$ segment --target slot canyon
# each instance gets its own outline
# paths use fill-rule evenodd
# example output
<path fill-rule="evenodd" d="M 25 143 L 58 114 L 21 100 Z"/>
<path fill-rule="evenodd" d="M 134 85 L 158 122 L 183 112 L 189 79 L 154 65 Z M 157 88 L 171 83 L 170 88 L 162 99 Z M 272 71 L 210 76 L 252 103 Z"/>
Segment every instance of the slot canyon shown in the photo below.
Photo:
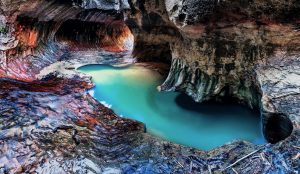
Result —
<path fill-rule="evenodd" d="M 269 174 L 300 173 L 300 1 L 296 0 L 116 0 L 0 0 L 0 173 L 42 173 L 46 174 L 67 173 L 137 174 L 176 173 L 194 174 L 233 173 L 264 173 Z"/>

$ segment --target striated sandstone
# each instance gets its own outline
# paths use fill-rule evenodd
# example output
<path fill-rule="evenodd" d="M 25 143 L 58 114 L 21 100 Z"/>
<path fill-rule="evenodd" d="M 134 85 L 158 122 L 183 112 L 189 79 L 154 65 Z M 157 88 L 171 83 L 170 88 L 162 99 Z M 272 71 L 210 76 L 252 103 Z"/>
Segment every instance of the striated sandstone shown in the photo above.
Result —
<path fill-rule="evenodd" d="M 95 0 L 69 1 L 4 0 L 0 2 L 0 108 L 1 121 L 0 146 L 0 172 L 5 173 L 35 172 L 42 173 L 108 172 L 139 173 L 218 173 L 243 156 L 260 149 L 256 154 L 223 171 L 227 173 L 297 173 L 299 164 L 299 143 L 300 85 L 299 48 L 300 3 L 296 0 L 241 1 L 229 0 L 225 1 L 203 0 L 165 0 L 119 1 Z M 171 67 L 166 81 L 160 86 L 161 90 L 177 90 L 187 93 L 197 101 L 212 100 L 222 101 L 226 98 L 230 97 L 251 107 L 260 109 L 265 137 L 271 144 L 259 147 L 242 141 L 233 142 L 211 151 L 205 152 L 163 141 L 143 133 L 143 126 L 135 121 L 118 118 L 114 113 L 97 102 L 84 92 L 93 85 L 88 79 L 74 75 L 74 68 L 87 63 L 129 63 L 136 61 L 156 61 L 170 63 Z M 134 38 L 133 54 L 137 59 L 132 59 L 127 55 L 95 51 L 101 49 L 119 52 L 131 47 Z"/>

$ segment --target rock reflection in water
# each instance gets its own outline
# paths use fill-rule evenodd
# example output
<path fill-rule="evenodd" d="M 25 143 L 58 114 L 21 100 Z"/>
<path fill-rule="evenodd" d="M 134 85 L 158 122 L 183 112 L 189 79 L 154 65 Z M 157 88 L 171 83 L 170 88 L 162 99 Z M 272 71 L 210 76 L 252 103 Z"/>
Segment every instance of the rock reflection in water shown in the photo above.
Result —
<path fill-rule="evenodd" d="M 156 87 L 163 82 L 163 77 L 156 72 L 141 66 L 119 67 L 115 67 L 104 65 L 90 65 L 79 68 L 79 71 L 83 72 L 93 77 L 96 86 L 92 91 L 94 97 L 101 102 L 111 107 L 118 115 L 137 120 L 145 123 L 148 132 L 167 140 L 197 148 L 207 150 L 217 147 L 234 140 L 246 140 L 255 143 L 263 143 L 264 139 L 261 133 L 261 124 L 259 114 L 251 110 L 246 107 L 234 104 L 226 104 L 206 103 L 202 104 L 194 102 L 193 100 L 186 96 L 177 92 L 158 92 Z"/>

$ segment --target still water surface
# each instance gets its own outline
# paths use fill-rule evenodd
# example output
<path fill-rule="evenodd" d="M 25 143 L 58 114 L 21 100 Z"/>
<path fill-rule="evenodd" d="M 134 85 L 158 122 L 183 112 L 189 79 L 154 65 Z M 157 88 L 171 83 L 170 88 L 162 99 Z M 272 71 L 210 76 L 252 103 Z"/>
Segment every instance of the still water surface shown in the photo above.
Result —
<path fill-rule="evenodd" d="M 147 132 L 167 140 L 204 150 L 209 150 L 234 140 L 244 140 L 258 144 L 264 143 L 264 139 L 261 132 L 261 121 L 258 113 L 251 110 L 246 107 L 235 104 L 215 104 L 211 103 L 203 104 L 196 103 L 187 96 L 177 92 L 157 92 L 157 86 L 163 83 L 163 77 L 154 71 L 141 66 L 115 67 L 104 65 L 89 65 L 78 68 L 79 71 L 91 76 L 96 87 L 88 92 L 102 103 L 110 107 L 120 116 L 140 121 L 146 124 Z"/>

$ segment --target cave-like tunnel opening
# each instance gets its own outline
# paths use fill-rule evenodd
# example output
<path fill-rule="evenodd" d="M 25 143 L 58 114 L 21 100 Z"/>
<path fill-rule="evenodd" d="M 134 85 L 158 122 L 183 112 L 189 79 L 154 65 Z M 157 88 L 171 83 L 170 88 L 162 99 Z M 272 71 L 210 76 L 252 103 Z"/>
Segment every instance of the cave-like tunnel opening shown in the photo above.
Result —
<path fill-rule="evenodd" d="M 290 136 L 293 130 L 293 125 L 291 121 L 287 116 L 287 115 L 280 113 L 265 113 L 263 114 L 264 118 L 263 125 L 264 125 L 263 129 L 264 135 L 268 142 L 272 143 L 276 143 L 280 141 L 285 139 Z"/>
<path fill-rule="evenodd" d="M 68 48 L 80 48 L 80 50 L 89 50 L 87 49 L 99 50 L 103 49 L 109 51 L 116 52 L 129 51 L 133 51 L 133 55 L 137 58 L 138 62 L 162 62 L 171 65 L 172 55 L 169 43 L 165 43 L 158 44 L 149 42 L 149 40 L 142 38 L 148 36 L 145 34 L 139 34 L 135 27 L 139 27 L 118 18 L 106 20 L 100 20 L 95 16 L 99 16 L 103 15 L 103 11 L 86 11 L 63 21 L 41 21 L 37 18 L 19 15 L 18 20 L 18 30 L 21 43 L 31 47 L 36 47 L 41 39 L 44 44 L 49 36 L 54 36 L 48 41 L 61 43 L 68 46 Z M 291 122 L 287 117 L 271 115 L 263 122 L 263 132 L 267 141 L 271 143 L 275 143 L 286 138 L 291 134 L 293 127 Z M 199 112 L 208 106 L 215 105 L 215 103 L 211 104 L 210 102 L 199 105 L 192 102 L 191 103 L 192 108 L 184 108 L 186 107 L 191 107 L 181 102 L 184 101 L 181 95 L 175 104 L 180 105 L 181 108 Z M 225 103 L 234 99 L 230 97 L 231 93 L 228 88 L 224 88 L 222 102 Z M 255 96 L 260 92 L 252 90 L 251 95 Z M 254 106 L 258 106 L 259 104 L 255 102 Z M 254 115 L 259 115 L 256 111 Z M 94 17 L 86 17 L 90 15 Z M 210 85 L 208 83 L 204 85 Z"/>
<path fill-rule="evenodd" d="M 105 49 L 109 51 L 132 51 L 134 43 L 134 37 L 130 30 L 124 22 L 120 20 L 112 21 L 105 23 L 93 22 L 77 20 L 66 20 L 60 27 L 56 33 L 55 37 L 57 41 L 61 42 L 65 42 L 69 44 L 73 47 L 92 47 L 100 49 Z"/>
<path fill-rule="evenodd" d="M 108 10 L 88 9 L 90 10 L 76 11 L 72 11 L 63 18 L 59 15 L 55 16 L 51 16 L 45 12 L 45 14 L 40 14 L 33 12 L 28 12 L 18 15 L 17 20 L 17 30 L 18 36 L 21 43 L 19 49 L 21 52 L 29 48 L 33 49 L 41 45 L 45 45 L 49 42 L 62 43 L 70 48 L 76 48 L 76 50 L 85 50 L 90 49 L 99 50 L 103 49 L 108 51 L 117 52 L 128 51 L 132 52 L 132 56 L 136 58 L 138 62 L 160 62 L 168 64 L 169 67 L 172 59 L 170 43 L 166 41 L 159 43 L 147 33 L 141 34 L 141 28 L 131 20 L 126 21 L 123 14 Z M 53 4 L 48 8 L 57 8 L 56 5 L 65 6 L 66 10 L 67 10 L 68 5 L 63 4 Z M 171 29 L 167 29 L 163 28 L 164 33 L 175 32 Z M 153 31 L 162 30 L 162 27 L 156 26 L 159 28 L 152 27 Z"/>
<path fill-rule="evenodd" d="M 252 97 L 247 99 L 242 100 L 242 101 L 233 95 L 231 87 L 227 86 L 224 87 L 221 91 L 221 96 L 216 98 L 216 100 L 208 101 L 209 102 L 220 102 L 226 104 L 232 103 L 246 105 L 246 106 L 250 106 L 254 114 L 252 115 L 257 116 L 259 116 L 262 121 L 261 122 L 261 127 L 263 135 L 267 142 L 274 144 L 287 138 L 292 134 L 293 128 L 293 124 L 286 114 L 282 113 L 276 113 L 278 112 L 273 113 L 265 112 L 259 107 L 261 104 L 261 100 L 262 96 L 260 95 L 261 93 L 259 88 L 255 85 L 257 83 L 253 83 L 250 87 L 246 88 L 244 87 L 240 88 L 241 91 L 245 91 L 241 94 L 248 94 L 244 96 L 250 96 Z"/>
<path fill-rule="evenodd" d="M 122 15 L 114 12 L 115 11 L 107 11 L 91 9 L 92 10 L 76 11 L 66 15 L 66 17 L 62 19 L 59 15 L 51 17 L 47 14 L 35 14 L 33 11 L 18 15 L 17 20 L 16 32 L 18 33 L 18 38 L 21 42 L 20 47 L 24 48 L 30 46 L 31 48 L 35 48 L 42 44 L 46 44 L 50 42 L 62 43 L 72 48 L 76 47 L 77 48 L 86 49 L 90 48 L 101 49 L 114 52 L 132 51 L 134 46 L 134 37 L 131 31 L 124 21 Z"/>

